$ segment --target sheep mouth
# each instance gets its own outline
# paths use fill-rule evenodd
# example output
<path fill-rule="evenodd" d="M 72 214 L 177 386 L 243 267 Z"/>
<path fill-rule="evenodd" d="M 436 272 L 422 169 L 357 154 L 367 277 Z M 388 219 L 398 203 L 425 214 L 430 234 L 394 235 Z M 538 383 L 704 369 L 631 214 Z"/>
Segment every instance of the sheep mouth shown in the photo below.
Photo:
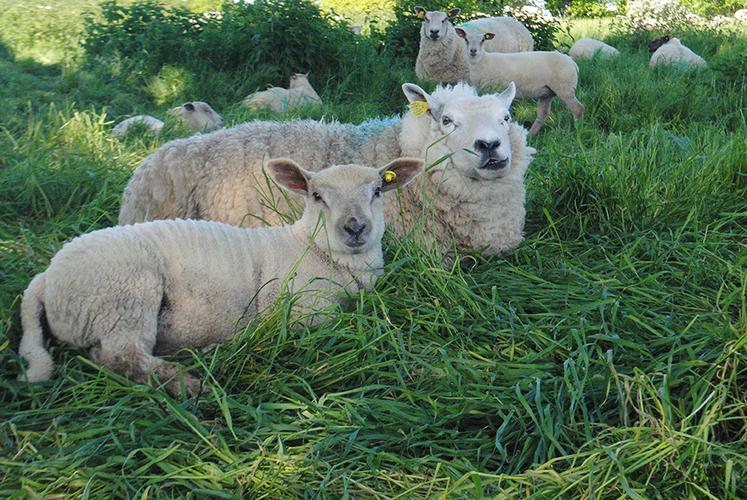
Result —
<path fill-rule="evenodd" d="M 345 243 L 345 245 L 349 251 L 353 254 L 357 254 L 363 252 L 364 248 L 367 243 L 367 239 L 348 239 Z"/>
<path fill-rule="evenodd" d="M 508 159 L 506 158 L 500 160 L 493 158 L 489 158 L 479 169 L 486 170 L 501 170 L 505 168 L 508 164 Z"/>
<path fill-rule="evenodd" d="M 432 34 L 428 36 L 430 37 L 429 38 L 434 41 L 438 41 L 440 37 L 440 34 Z"/>

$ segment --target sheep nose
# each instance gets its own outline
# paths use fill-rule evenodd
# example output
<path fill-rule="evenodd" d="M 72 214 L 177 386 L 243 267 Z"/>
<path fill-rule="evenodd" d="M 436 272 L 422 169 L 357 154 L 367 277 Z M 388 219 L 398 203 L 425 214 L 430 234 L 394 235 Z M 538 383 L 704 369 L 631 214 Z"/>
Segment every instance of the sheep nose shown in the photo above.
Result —
<path fill-rule="evenodd" d="M 437 29 L 431 29 L 430 31 L 430 35 L 431 37 L 435 37 L 438 36 L 439 32 L 439 30 Z"/>
<path fill-rule="evenodd" d="M 500 140 L 496 140 L 491 142 L 480 140 L 476 140 L 474 144 L 475 149 L 479 151 L 490 151 L 496 149 L 500 146 L 501 142 Z"/>
<path fill-rule="evenodd" d="M 476 55 L 477 51 L 476 49 L 470 49 L 470 53 L 472 56 Z"/>
<path fill-rule="evenodd" d="M 351 236 L 358 238 L 363 232 L 367 227 L 365 223 L 361 223 L 354 217 L 350 217 L 346 222 L 342 228 Z"/>

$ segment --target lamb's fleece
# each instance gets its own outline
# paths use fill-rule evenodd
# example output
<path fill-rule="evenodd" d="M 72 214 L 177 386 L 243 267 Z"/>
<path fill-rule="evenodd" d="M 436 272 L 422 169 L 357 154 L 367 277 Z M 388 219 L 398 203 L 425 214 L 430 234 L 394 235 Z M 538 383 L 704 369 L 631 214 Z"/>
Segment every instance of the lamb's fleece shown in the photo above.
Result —
<path fill-rule="evenodd" d="M 21 311 L 24 332 L 19 351 L 29 365 L 24 377 L 31 382 L 49 379 L 54 362 L 44 347 L 42 325 L 44 317 L 54 337 L 90 351 L 93 360 L 143 383 L 152 371 L 173 393 L 179 390 L 179 366 L 156 357 L 152 353 L 170 353 L 186 347 L 201 348 L 228 340 L 236 330 L 272 304 L 282 291 L 300 292 L 293 311 L 315 312 L 373 285 L 383 266 L 381 240 L 384 230 L 384 211 L 380 193 L 404 186 L 422 170 L 422 159 L 398 159 L 379 170 L 355 165 L 335 166 L 317 173 L 306 172 L 290 160 L 278 158 L 267 165 L 278 183 L 308 199 L 303 215 L 293 226 L 245 229 L 214 221 L 175 220 L 161 221 L 103 229 L 72 240 L 54 256 L 47 270 L 34 278 L 24 294 Z M 184 374 L 187 391 L 193 395 L 199 392 L 199 380 Z"/>
<path fill-rule="evenodd" d="M 671 38 L 668 42 L 660 46 L 653 54 L 650 61 L 651 68 L 661 65 L 684 64 L 691 68 L 707 66 L 706 61 L 701 57 L 696 54 L 690 49 L 682 44 L 678 38 Z"/>
<path fill-rule="evenodd" d="M 154 117 L 146 115 L 137 115 L 124 120 L 115 126 L 112 130 L 112 135 L 119 138 L 123 138 L 126 134 L 129 128 L 137 124 L 142 124 L 150 129 L 152 133 L 157 134 L 164 127 L 164 122 Z"/>
<path fill-rule="evenodd" d="M 249 122 L 228 130 L 169 142 L 147 157 L 131 179 L 124 193 L 119 219 L 120 224 L 167 218 L 202 218 L 252 226 L 278 223 L 284 220 L 277 212 L 288 213 L 288 205 L 267 180 L 263 170 L 264 161 L 275 156 L 296 158 L 313 171 L 331 164 L 358 163 L 368 165 L 383 164 L 403 155 L 423 158 L 432 163 L 444 156 L 448 157 L 422 176 L 411 193 L 388 202 L 386 208 L 388 223 L 399 234 L 421 221 L 428 225 L 430 236 L 450 251 L 455 243 L 458 249 L 468 251 L 484 250 L 489 254 L 496 254 L 515 247 L 521 242 L 524 219 L 524 193 L 523 176 L 535 150 L 526 144 L 526 131 L 508 120 L 512 94 L 478 96 L 474 89 L 466 84 L 438 88 L 431 96 L 415 85 L 405 84 L 407 98 L 412 102 L 427 102 L 431 110 L 419 117 L 411 110 L 402 119 L 374 120 L 358 125 L 310 121 L 270 122 L 261 121 Z M 485 152 L 474 150 L 477 140 L 492 142 L 508 133 L 500 148 L 499 156 L 509 158 L 507 167 L 495 172 L 482 168 Z M 456 132 L 443 124 L 445 111 L 462 124 Z M 433 212 L 423 213 L 427 204 L 433 204 Z"/>
<path fill-rule="evenodd" d="M 577 60 L 580 59 L 592 59 L 597 54 L 608 57 L 613 57 L 619 55 L 619 51 L 615 48 L 599 40 L 588 38 L 580 38 L 574 43 L 569 52 L 568 55 Z"/>
<path fill-rule="evenodd" d="M 452 9 L 446 13 L 438 11 L 426 11 L 421 7 L 416 6 L 415 10 L 419 17 L 423 19 L 420 30 L 420 44 L 416 62 L 415 71 L 418 78 L 428 80 L 445 83 L 456 83 L 460 81 L 468 81 L 469 75 L 465 47 L 456 35 L 450 20 L 458 15 L 460 9 Z"/>
<path fill-rule="evenodd" d="M 488 32 L 494 33 L 495 37 L 491 40 L 485 43 L 485 50 L 489 52 L 521 52 L 534 50 L 534 41 L 530 31 L 519 21 L 511 17 L 490 17 L 476 19 L 460 24 L 456 26 L 467 31 L 478 32 L 481 34 Z"/>
<path fill-rule="evenodd" d="M 321 99 L 308 80 L 307 74 L 294 73 L 291 77 L 290 82 L 290 88 L 286 89 L 281 87 L 272 87 L 266 90 L 253 93 L 244 99 L 243 105 L 253 110 L 264 109 L 269 109 L 275 112 L 282 112 L 294 108 L 306 105 L 318 105 L 322 104 Z"/>

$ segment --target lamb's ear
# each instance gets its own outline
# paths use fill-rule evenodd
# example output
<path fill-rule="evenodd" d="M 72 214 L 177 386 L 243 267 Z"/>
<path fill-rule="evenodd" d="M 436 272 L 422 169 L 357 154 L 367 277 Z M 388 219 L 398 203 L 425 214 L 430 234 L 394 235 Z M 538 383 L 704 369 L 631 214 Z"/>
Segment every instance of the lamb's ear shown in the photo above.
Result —
<path fill-rule="evenodd" d="M 461 28 L 456 27 L 455 30 L 456 34 L 461 38 L 466 39 L 467 35 L 465 31 Z"/>
<path fill-rule="evenodd" d="M 379 173 L 382 179 L 381 191 L 384 192 L 405 186 L 422 172 L 424 164 L 423 160 L 418 158 L 403 157 L 395 160 L 383 167 L 379 168 Z"/>
<path fill-rule="evenodd" d="M 192 102 L 188 102 L 182 105 L 186 110 L 190 111 L 194 111 L 195 109 L 195 107 L 193 103 Z"/>
<path fill-rule="evenodd" d="M 426 10 L 421 6 L 414 6 L 414 11 L 419 19 L 423 19 L 425 16 Z"/>
<path fill-rule="evenodd" d="M 279 185 L 289 190 L 300 194 L 307 195 L 308 193 L 309 180 L 312 174 L 304 170 L 297 163 L 289 159 L 281 158 L 279 159 L 272 159 L 267 162 L 267 166 L 275 180 Z"/>
<path fill-rule="evenodd" d="M 428 113 L 431 118 L 438 121 L 442 106 L 440 102 L 431 96 L 420 87 L 418 85 L 410 83 L 406 83 L 402 85 L 402 89 L 411 106 L 414 113 L 418 116 Z"/>
<path fill-rule="evenodd" d="M 461 11 L 461 9 L 459 8 L 452 8 L 454 9 L 450 9 L 447 13 L 449 19 L 453 19 L 458 16 Z"/>
<path fill-rule="evenodd" d="M 510 108 L 511 105 L 516 95 L 516 88 L 515 84 L 512 80 L 505 90 L 501 93 L 496 95 L 497 98 L 503 102 L 506 108 Z"/>

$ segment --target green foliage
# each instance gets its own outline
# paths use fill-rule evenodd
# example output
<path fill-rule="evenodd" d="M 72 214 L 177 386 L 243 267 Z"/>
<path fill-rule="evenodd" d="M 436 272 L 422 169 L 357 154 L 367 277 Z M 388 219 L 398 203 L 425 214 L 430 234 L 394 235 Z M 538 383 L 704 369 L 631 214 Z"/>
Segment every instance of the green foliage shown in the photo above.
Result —
<path fill-rule="evenodd" d="M 54 341 L 50 347 L 58 369 L 52 381 L 31 385 L 17 381 L 20 296 L 34 274 L 43 271 L 63 243 L 79 234 L 115 224 L 121 192 L 131 173 L 154 148 L 185 133 L 172 127 L 157 137 L 133 134 L 124 143 L 111 137 L 112 118 L 135 112 L 159 116 L 177 98 L 198 96 L 216 105 L 230 127 L 250 119 L 324 118 L 355 122 L 401 110 L 405 101 L 397 87 L 414 77 L 411 63 L 403 66 L 370 40 L 339 55 L 338 69 L 371 68 L 361 76 L 336 75 L 321 91 L 325 105 L 278 115 L 250 112 L 236 105 L 245 90 L 267 76 L 292 71 L 283 60 L 252 62 L 246 54 L 237 68 L 216 54 L 216 62 L 193 62 L 185 55 L 162 54 L 154 65 L 141 50 L 125 56 L 110 47 L 76 66 L 45 65 L 18 56 L 14 37 L 0 47 L 0 334 L 0 497 L 178 498 L 189 497 L 281 497 L 726 498 L 747 498 L 747 347 L 747 124 L 746 33 L 683 30 L 682 40 L 709 61 L 709 69 L 686 73 L 674 68 L 648 69 L 647 39 L 626 33 L 609 34 L 604 20 L 572 32 L 612 41 L 622 52 L 618 58 L 581 61 L 578 95 L 587 110 L 577 124 L 559 103 L 542 133 L 529 141 L 538 152 L 527 174 L 527 239 L 518 249 L 498 259 L 473 255 L 452 264 L 408 241 L 386 236 L 386 273 L 372 292 L 360 294 L 353 309 L 310 329 L 288 324 L 283 301 L 258 324 L 212 352 L 186 352 L 174 357 L 210 383 L 210 394 L 182 402 L 95 366 L 83 351 Z M 279 48 L 296 61 L 306 61 L 317 49 L 290 41 Z M 536 103 L 518 100 L 511 111 L 519 122 L 534 120 Z M 216 28 L 215 50 L 231 34 Z M 283 27 L 282 36 L 302 36 L 300 27 Z M 242 33 L 242 9 L 230 27 Z M 163 21 L 144 26 L 144 38 Z M 65 27 L 72 20 L 54 14 Z"/>
<path fill-rule="evenodd" d="M 717 15 L 731 15 L 738 10 L 747 8 L 747 0 L 682 0 L 682 3 L 693 12 L 699 15 L 711 17 Z"/>

